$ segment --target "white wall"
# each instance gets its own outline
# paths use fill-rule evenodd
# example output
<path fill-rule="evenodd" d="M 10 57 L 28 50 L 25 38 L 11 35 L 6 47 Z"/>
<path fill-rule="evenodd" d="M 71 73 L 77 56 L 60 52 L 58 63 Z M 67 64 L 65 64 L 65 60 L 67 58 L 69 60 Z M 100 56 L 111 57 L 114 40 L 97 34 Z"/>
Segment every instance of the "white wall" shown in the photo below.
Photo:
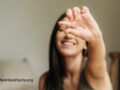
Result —
<path fill-rule="evenodd" d="M 26 58 L 29 60 L 32 67 L 33 71 L 37 78 L 39 78 L 41 74 L 47 70 L 48 70 L 48 52 L 49 40 L 52 29 L 58 17 L 68 8 L 74 8 L 72 7 L 77 6 L 82 7 L 80 6 L 85 5 L 90 8 L 91 12 L 99 24 L 103 33 L 104 40 L 106 45 L 106 48 L 107 52 L 112 51 L 120 51 L 120 46 L 119 48 L 120 42 L 119 36 L 120 32 L 120 9 L 119 11 L 120 5 L 119 6 L 120 2 L 119 0 L 0 0 L 0 58 Z M 109 63 L 109 59 L 107 56 L 108 61 Z"/>

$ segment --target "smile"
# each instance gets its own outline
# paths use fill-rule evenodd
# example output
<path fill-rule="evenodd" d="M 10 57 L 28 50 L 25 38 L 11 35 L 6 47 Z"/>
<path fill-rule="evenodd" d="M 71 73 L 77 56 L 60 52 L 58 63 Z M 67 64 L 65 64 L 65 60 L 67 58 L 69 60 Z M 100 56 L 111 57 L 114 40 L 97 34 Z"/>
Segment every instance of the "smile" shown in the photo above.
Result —
<path fill-rule="evenodd" d="M 70 41 L 62 41 L 62 45 L 67 46 L 74 46 L 76 44 L 74 42 Z"/>

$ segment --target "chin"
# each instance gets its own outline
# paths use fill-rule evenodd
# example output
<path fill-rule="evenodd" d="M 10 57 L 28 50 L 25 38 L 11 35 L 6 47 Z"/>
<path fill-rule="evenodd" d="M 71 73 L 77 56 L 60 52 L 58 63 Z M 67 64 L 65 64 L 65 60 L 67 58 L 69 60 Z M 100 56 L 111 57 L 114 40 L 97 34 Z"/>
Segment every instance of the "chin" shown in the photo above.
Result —
<path fill-rule="evenodd" d="M 77 54 L 78 53 L 73 50 L 59 50 L 60 54 L 63 56 L 73 56 Z"/>

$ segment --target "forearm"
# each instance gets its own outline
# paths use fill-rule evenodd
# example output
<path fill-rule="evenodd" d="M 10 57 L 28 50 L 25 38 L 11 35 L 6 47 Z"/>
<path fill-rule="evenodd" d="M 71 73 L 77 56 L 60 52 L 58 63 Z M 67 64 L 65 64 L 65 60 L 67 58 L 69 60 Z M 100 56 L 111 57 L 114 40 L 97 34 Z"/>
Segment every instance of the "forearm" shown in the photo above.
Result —
<path fill-rule="evenodd" d="M 106 67 L 105 54 L 105 47 L 104 42 L 102 38 L 98 38 L 97 40 L 89 43 L 88 50 L 88 57 L 87 66 L 91 73 L 96 77 L 104 77 L 104 73 L 105 75 L 107 68 L 106 70 L 107 65 Z"/>
<path fill-rule="evenodd" d="M 90 61 L 99 62 L 103 62 L 101 61 L 105 59 L 105 47 L 104 42 L 102 37 L 100 38 L 99 38 L 94 41 L 89 42 L 88 49 L 88 59 L 92 60 Z"/>

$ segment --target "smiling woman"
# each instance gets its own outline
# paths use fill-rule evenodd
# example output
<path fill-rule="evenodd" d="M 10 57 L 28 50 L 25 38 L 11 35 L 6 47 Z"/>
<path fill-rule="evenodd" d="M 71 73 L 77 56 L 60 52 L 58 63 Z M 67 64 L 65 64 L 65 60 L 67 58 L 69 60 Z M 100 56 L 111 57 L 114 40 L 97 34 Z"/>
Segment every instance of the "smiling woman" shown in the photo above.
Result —
<path fill-rule="evenodd" d="M 53 32 L 51 38 L 49 50 L 49 71 L 43 74 L 40 79 L 39 85 L 39 89 L 42 90 L 112 90 L 111 84 L 109 78 L 106 67 L 105 56 L 105 48 L 102 36 L 102 34 L 99 27 L 97 23 L 94 19 L 89 10 L 85 5 L 81 10 L 77 7 L 75 7 L 72 9 L 68 9 L 57 21 L 53 30 Z M 81 69 L 81 68 L 83 64 L 84 52 L 82 52 L 86 50 L 88 50 L 88 58 L 85 65 L 83 69 Z M 88 46 L 85 44 L 88 43 Z"/>

